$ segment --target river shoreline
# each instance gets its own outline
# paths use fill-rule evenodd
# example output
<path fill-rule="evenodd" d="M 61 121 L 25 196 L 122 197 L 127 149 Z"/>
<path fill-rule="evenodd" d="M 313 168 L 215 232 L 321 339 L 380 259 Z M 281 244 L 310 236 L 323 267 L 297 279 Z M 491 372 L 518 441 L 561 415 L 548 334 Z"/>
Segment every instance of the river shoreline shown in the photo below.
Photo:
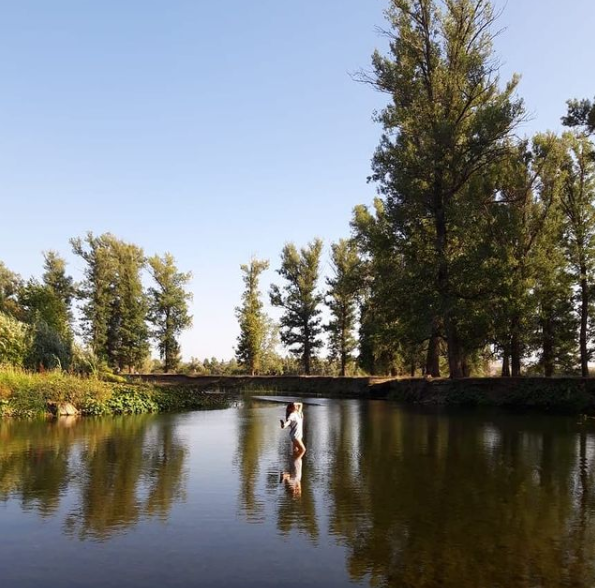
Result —
<path fill-rule="evenodd" d="M 12 368 L 0 368 L 0 418 L 25 418 L 58 416 L 62 414 L 75 414 L 83 416 L 100 416 L 168 412 L 217 408 L 227 407 L 229 400 L 227 396 L 198 391 L 191 387 L 142 382 L 128 382 L 124 378 L 116 377 L 111 381 L 95 377 L 82 377 L 58 371 L 34 373 Z M 67 407 L 67 412 L 62 411 Z"/>
<path fill-rule="evenodd" d="M 466 378 L 457 380 L 445 379 L 365 377 L 293 376 L 198 376 L 158 374 L 128 376 L 130 381 L 139 381 L 166 386 L 191 387 L 198 391 L 216 390 L 221 391 L 237 391 L 244 390 L 261 394 L 285 392 L 293 394 L 342 398 L 366 398 L 394 400 L 411 404 L 465 406 L 492 406 L 575 414 L 595 414 L 595 378 L 567 377 Z"/>
<path fill-rule="evenodd" d="M 394 379 L 377 377 L 283 376 L 199 376 L 156 374 L 145 375 L 141 374 L 129 375 L 114 382 L 79 377 L 57 372 L 38 374 L 12 370 L 0 371 L 0 417 L 27 417 L 56 415 L 62 403 L 71 403 L 81 416 L 95 416 L 223 408 L 229 405 L 229 400 L 244 393 L 275 394 L 336 398 L 382 399 L 417 405 L 462 407 L 487 406 L 565 414 L 584 414 L 595 415 L 595 379 L 574 377 L 467 378 L 458 380 L 413 378 L 409 379 Z"/>

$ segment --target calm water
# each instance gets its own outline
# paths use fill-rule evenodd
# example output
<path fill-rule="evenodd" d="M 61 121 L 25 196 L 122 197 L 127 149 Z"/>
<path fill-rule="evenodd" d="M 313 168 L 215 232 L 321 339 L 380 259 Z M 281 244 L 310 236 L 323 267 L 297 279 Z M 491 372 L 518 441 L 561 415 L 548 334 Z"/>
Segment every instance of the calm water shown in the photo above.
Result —
<path fill-rule="evenodd" d="M 307 454 L 301 463 L 292 461 L 287 432 L 278 429 L 284 406 L 257 400 L 224 411 L 41 423 L 0 421 L 0 588 L 213 586 L 230 587 L 305 586 L 372 586 L 484 588 L 595 586 L 595 420 L 473 412 L 422 412 L 382 402 L 313 400 L 305 409 Z"/>

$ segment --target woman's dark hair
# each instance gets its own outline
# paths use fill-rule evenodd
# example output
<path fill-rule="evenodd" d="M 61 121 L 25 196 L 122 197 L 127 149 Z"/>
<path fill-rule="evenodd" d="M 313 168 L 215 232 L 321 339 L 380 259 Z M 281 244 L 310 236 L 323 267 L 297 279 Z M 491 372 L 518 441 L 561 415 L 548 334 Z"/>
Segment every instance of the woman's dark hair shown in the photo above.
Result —
<path fill-rule="evenodd" d="M 286 420 L 289 418 L 290 414 L 296 411 L 296 408 L 295 403 L 291 402 L 290 404 L 289 402 L 286 408 Z"/>

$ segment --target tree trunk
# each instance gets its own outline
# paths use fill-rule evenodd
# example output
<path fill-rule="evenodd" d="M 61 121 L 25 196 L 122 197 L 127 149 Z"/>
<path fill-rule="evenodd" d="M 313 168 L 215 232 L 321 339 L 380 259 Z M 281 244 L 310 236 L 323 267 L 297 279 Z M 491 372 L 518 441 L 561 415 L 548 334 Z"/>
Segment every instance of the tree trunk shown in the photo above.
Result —
<path fill-rule="evenodd" d="M 169 346 L 169 342 L 166 338 L 165 344 L 164 355 L 164 369 L 165 373 L 169 373 L 170 369 L 170 361 Z"/>
<path fill-rule="evenodd" d="M 456 379 L 464 377 L 464 370 L 463 361 L 457 327 L 452 318 L 453 317 L 447 315 L 446 321 L 447 337 L 448 351 L 449 371 L 450 378 Z"/>
<path fill-rule="evenodd" d="M 470 370 L 467 356 L 463 356 L 462 359 L 462 364 L 463 376 L 468 378 L 470 374 Z"/>
<path fill-rule="evenodd" d="M 547 314 L 543 322 L 543 335 L 542 339 L 543 351 L 543 357 L 544 375 L 547 377 L 552 377 L 554 373 L 554 354 L 553 333 L 551 311 L 546 309 Z"/>
<path fill-rule="evenodd" d="M 581 373 L 583 377 L 589 377 L 588 361 L 587 338 L 588 314 L 588 287 L 586 275 L 587 269 L 585 264 L 581 264 L 581 279 L 580 283 L 581 291 L 581 306 L 580 329 L 580 343 L 581 365 Z"/>
<path fill-rule="evenodd" d="M 519 334 L 520 326 L 518 317 L 513 317 L 512 321 L 511 352 L 511 374 L 513 377 L 517 377 L 521 376 L 521 351 L 520 332 Z"/>
<path fill-rule="evenodd" d="M 439 356 L 439 346 L 438 321 L 435 317 L 432 322 L 432 332 L 428 344 L 427 356 L 426 361 L 426 366 L 425 370 L 427 375 L 434 377 L 440 377 Z"/>
<path fill-rule="evenodd" d="M 310 376 L 310 352 L 311 354 L 310 344 L 309 329 L 307 323 L 304 328 L 304 348 L 303 359 L 305 374 Z"/>
<path fill-rule="evenodd" d="M 449 373 L 450 378 L 460 378 L 464 376 L 458 329 L 453 313 L 452 295 L 450 291 L 449 274 L 447 255 L 447 228 L 442 189 L 442 180 L 440 172 L 437 172 L 437 177 L 435 181 L 433 202 L 434 206 L 436 237 L 436 249 L 438 261 L 438 290 L 441 301 L 448 349 Z"/>
<path fill-rule="evenodd" d="M 511 377 L 510 364 L 510 348 L 508 345 L 503 349 L 502 364 L 501 377 Z"/>
<path fill-rule="evenodd" d="M 165 330 L 164 353 L 164 369 L 165 373 L 169 373 L 171 369 L 171 346 L 169 325 L 170 321 L 170 309 L 168 305 L 165 310 Z"/>

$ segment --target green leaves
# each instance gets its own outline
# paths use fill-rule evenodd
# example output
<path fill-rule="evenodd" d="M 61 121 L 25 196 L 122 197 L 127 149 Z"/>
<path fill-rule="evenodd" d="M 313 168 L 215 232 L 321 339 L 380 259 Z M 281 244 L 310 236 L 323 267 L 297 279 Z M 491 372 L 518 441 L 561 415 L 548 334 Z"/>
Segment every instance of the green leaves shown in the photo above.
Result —
<path fill-rule="evenodd" d="M 0 364 L 7 364 L 17 366 L 23 366 L 29 350 L 31 333 L 29 327 L 25 324 L 0 311 Z"/>
<path fill-rule="evenodd" d="M 513 78 L 502 91 L 499 87 L 496 63 L 493 56 L 491 27 L 495 18 L 490 3 L 482 0 L 451 0 L 441 3 L 430 0 L 393 0 L 387 13 L 392 29 L 389 56 L 374 54 L 372 83 L 390 95 L 391 101 L 379 118 L 383 126 L 383 134 L 373 159 L 373 178 L 384 196 L 389 230 L 385 232 L 391 244 L 372 248 L 379 259 L 387 255 L 379 249 L 392 250 L 399 273 L 391 277 L 386 263 L 385 279 L 395 285 L 390 294 L 393 308 L 399 308 L 399 315 L 391 321 L 406 348 L 412 348 L 436 335 L 438 327 L 447 343 L 451 376 L 458 377 L 466 374 L 466 357 L 487 343 L 486 323 L 469 320 L 488 299 L 490 280 L 485 277 L 489 265 L 490 205 L 497 197 L 497 169 L 508 153 L 511 133 L 523 116 L 523 102 L 513 97 L 517 79 Z M 386 305 L 386 296 L 376 294 L 376 304 Z M 360 233 L 366 233 L 360 214 Z"/>
<path fill-rule="evenodd" d="M 331 358 L 340 360 L 341 375 L 345 377 L 347 365 L 352 362 L 352 354 L 357 346 L 354 331 L 356 324 L 356 304 L 363 285 L 363 274 L 362 265 L 355 242 L 342 239 L 339 242 L 332 244 L 332 264 L 334 276 L 326 279 L 329 287 L 326 301 L 331 314 L 331 320 L 325 328 L 329 335 L 328 346 Z"/>
<path fill-rule="evenodd" d="M 247 370 L 253 375 L 261 373 L 266 354 L 272 326 L 263 309 L 259 287 L 259 277 L 269 266 L 268 260 L 259 260 L 253 257 L 248 265 L 244 264 L 240 266 L 242 272 L 245 289 L 242 295 L 242 305 L 235 310 L 239 322 L 240 332 L 235 355 L 240 366 Z"/>
<path fill-rule="evenodd" d="M 280 322 L 281 328 L 281 341 L 297 356 L 301 357 L 304 373 L 309 374 L 311 369 L 311 363 L 317 349 L 321 347 L 322 342 L 319 338 L 321 331 L 320 305 L 324 299 L 317 289 L 320 260 L 323 245 L 321 239 L 316 239 L 305 247 L 301 248 L 299 252 L 293 243 L 286 244 L 281 255 L 281 268 L 276 272 L 287 281 L 282 290 L 276 285 L 271 285 L 270 296 L 271 304 L 283 308 L 283 314 Z"/>
<path fill-rule="evenodd" d="M 86 262 L 85 277 L 80 293 L 84 301 L 82 312 L 87 340 L 96 355 L 108 362 L 110 366 L 121 369 L 132 368 L 140 363 L 147 355 L 149 350 L 148 337 L 148 329 L 145 321 L 149 305 L 141 282 L 141 272 L 145 264 L 143 249 L 120 240 L 108 233 L 96 238 L 90 231 L 84 241 L 79 238 L 71 240 L 74 253 L 78 255 Z"/>
<path fill-rule="evenodd" d="M 191 273 L 178 272 L 173 255 L 166 253 L 163 258 L 156 255 L 148 259 L 149 268 L 156 285 L 149 288 L 149 308 L 148 319 L 153 326 L 153 336 L 156 340 L 161 358 L 164 363 L 164 369 L 166 373 L 176 369 L 180 361 L 180 346 L 178 340 L 180 333 L 192 325 L 192 317 L 188 311 L 188 302 L 193 296 L 185 289 L 192 277 Z"/>

